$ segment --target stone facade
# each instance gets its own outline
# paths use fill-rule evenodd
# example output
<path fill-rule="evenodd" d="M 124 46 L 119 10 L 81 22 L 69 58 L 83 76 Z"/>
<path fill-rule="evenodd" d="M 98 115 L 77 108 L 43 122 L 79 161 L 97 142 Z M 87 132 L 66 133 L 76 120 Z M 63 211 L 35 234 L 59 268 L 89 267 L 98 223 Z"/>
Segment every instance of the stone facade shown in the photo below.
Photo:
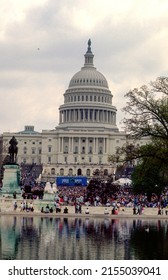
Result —
<path fill-rule="evenodd" d="M 18 163 L 34 163 L 43 165 L 43 171 L 42 176 L 44 180 L 55 181 L 55 175 L 82 175 L 91 177 L 96 170 L 100 170 L 100 174 L 114 174 L 116 166 L 111 165 L 108 161 L 108 156 L 115 153 L 116 149 L 126 143 L 127 140 L 126 133 L 119 130 L 116 124 L 116 118 L 117 108 L 112 104 L 113 95 L 109 89 L 107 79 L 94 67 L 93 60 L 94 56 L 91 50 L 91 42 L 88 40 L 88 47 L 85 56 L 84 66 L 74 75 L 70 81 L 68 89 L 64 92 L 64 103 L 59 108 L 59 124 L 54 130 L 43 130 L 39 133 L 34 130 L 34 126 L 25 126 L 25 130 L 17 133 L 3 133 L 2 137 L 3 141 L 3 147 L 7 146 L 11 136 L 15 136 L 18 142 Z M 143 144 L 145 140 L 139 141 Z"/>

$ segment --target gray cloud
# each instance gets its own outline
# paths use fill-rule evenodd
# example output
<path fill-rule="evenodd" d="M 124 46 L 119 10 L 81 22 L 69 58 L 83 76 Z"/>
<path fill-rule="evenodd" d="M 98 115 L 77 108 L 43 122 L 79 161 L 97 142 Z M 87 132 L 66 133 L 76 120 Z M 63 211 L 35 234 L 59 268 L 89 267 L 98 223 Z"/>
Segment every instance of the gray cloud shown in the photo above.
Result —
<path fill-rule="evenodd" d="M 108 81 L 111 90 L 114 96 L 113 103 L 118 109 L 118 120 L 120 121 L 123 116 L 120 109 L 125 105 L 123 97 L 126 92 L 130 89 L 148 83 L 152 80 L 161 75 L 167 75 L 167 68 L 168 60 L 167 56 L 168 40 L 168 33 L 167 29 L 168 21 L 166 13 L 158 13 L 156 8 L 148 12 L 149 16 L 138 13 L 143 7 L 135 5 L 135 1 L 128 1 L 128 7 L 124 11 L 118 7 L 115 11 L 115 1 L 102 1 L 103 5 L 102 10 L 98 3 L 94 10 L 94 1 L 76 1 L 72 0 L 52 1 L 51 0 L 39 7 L 31 5 L 25 17 L 22 21 L 12 21 L 6 26 L 4 38 L 0 42 L 0 133 L 7 130 L 14 131 L 18 131 L 23 129 L 24 125 L 29 124 L 35 124 L 35 130 L 48 129 L 53 129 L 58 123 L 58 108 L 63 102 L 63 94 L 67 87 L 72 76 L 83 66 L 84 60 L 84 54 L 86 50 L 88 37 L 92 38 L 92 50 L 95 56 L 94 63 L 97 69 L 104 74 Z M 156 5 L 159 5 L 160 1 L 156 1 Z M 82 15 L 78 20 L 78 13 Z M 147 1 L 140 1 L 144 4 Z"/>

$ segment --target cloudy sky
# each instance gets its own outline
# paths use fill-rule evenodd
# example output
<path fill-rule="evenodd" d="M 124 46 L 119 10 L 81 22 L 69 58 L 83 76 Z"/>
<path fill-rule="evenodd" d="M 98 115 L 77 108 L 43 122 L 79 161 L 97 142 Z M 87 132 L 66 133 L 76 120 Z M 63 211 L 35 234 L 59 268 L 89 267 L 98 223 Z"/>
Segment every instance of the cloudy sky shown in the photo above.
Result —
<path fill-rule="evenodd" d="M 167 76 L 168 72 L 168 0 L 61 0 L 0 0 L 1 7 L 0 12 L 0 133 L 7 132 L 17 132 L 23 130 L 25 125 L 34 125 L 36 131 L 40 132 L 44 129 L 54 129 L 59 120 L 58 108 L 63 102 L 63 94 L 68 87 L 69 82 L 73 75 L 80 70 L 84 63 L 84 57 L 87 47 L 87 40 L 91 38 L 94 57 L 94 65 L 107 79 L 114 97 L 113 104 L 118 108 L 117 120 L 118 126 L 123 116 L 121 109 L 125 104 L 124 94 L 131 89 L 146 84 L 160 76 Z"/>

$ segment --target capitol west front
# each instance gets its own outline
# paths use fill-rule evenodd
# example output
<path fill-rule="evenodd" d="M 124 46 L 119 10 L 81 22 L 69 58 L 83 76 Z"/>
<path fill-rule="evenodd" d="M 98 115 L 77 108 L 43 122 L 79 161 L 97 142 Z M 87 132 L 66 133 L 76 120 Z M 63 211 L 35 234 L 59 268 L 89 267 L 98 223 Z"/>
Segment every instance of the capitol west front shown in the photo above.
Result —
<path fill-rule="evenodd" d="M 89 39 L 86 53 L 84 56 L 84 66 L 72 78 L 67 89 L 64 94 L 64 103 L 59 108 L 59 124 L 54 130 L 44 130 L 40 133 L 35 131 L 33 126 L 25 126 L 25 130 L 15 133 L 2 133 L 3 152 L 5 157 L 6 148 L 10 139 L 14 135 L 18 142 L 18 158 L 17 160 L 19 164 L 24 163 L 29 164 L 34 163 L 43 165 L 42 178 L 46 181 L 54 181 L 56 175 L 81 175 L 91 177 L 96 170 L 102 175 L 114 174 L 115 168 L 108 160 L 109 155 L 114 154 L 117 148 L 123 146 L 126 142 L 126 134 L 118 129 L 116 123 L 116 116 L 117 110 L 113 103 L 113 96 L 109 88 L 106 78 L 94 67 L 94 56 L 91 49 L 91 42 Z"/>

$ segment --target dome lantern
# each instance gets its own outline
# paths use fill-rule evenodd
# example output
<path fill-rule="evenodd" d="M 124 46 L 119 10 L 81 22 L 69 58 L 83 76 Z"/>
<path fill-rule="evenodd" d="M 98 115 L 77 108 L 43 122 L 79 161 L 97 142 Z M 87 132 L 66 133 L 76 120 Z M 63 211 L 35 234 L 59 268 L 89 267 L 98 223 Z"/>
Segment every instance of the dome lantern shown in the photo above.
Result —
<path fill-rule="evenodd" d="M 93 62 L 93 58 L 94 56 L 91 50 L 91 39 L 89 39 L 88 42 L 88 48 L 86 54 L 84 55 L 85 57 L 85 62 L 84 66 L 87 67 L 94 67 Z"/>
<path fill-rule="evenodd" d="M 95 87 L 100 89 L 105 88 L 108 90 L 109 90 L 107 81 L 103 74 L 98 71 L 97 70 L 95 66 L 94 68 L 93 60 L 94 56 L 91 49 L 91 39 L 89 39 L 88 42 L 88 46 L 85 56 L 84 54 L 85 60 L 85 62 L 83 67 L 81 67 L 81 70 L 76 73 L 71 79 L 69 85 L 69 89 L 73 87 L 78 88 L 82 86 L 87 87 Z"/>

